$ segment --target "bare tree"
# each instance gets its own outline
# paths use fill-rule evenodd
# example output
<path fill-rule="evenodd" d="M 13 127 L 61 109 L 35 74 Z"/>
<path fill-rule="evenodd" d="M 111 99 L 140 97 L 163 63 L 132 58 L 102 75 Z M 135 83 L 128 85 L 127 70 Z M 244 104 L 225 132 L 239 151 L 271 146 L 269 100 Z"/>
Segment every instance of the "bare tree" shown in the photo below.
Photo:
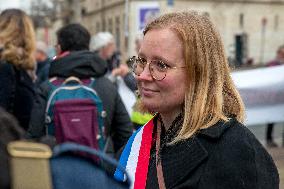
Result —
<path fill-rule="evenodd" d="M 59 11 L 60 13 L 60 1 L 58 0 L 32 0 L 31 5 L 30 15 L 33 20 L 35 28 L 46 27 L 48 26 L 57 19 L 61 18 L 60 17 Z"/>
<path fill-rule="evenodd" d="M 61 18 L 65 24 L 76 23 L 74 22 L 79 23 L 81 20 L 82 12 L 81 1 L 79 0 L 64 0 L 66 1 L 61 1 L 61 5 L 60 3 L 61 9 Z"/>

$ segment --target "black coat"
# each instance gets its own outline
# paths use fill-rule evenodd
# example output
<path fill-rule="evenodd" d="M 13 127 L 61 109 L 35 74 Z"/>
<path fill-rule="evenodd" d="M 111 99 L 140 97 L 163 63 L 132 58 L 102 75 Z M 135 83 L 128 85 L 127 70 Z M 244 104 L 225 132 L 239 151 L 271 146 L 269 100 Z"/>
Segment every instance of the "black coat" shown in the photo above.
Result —
<path fill-rule="evenodd" d="M 36 81 L 36 85 L 40 85 L 42 83 L 46 80 L 48 79 L 49 73 L 50 64 L 50 60 L 48 57 L 46 60 L 39 62 L 37 62 L 37 68 L 36 73 L 37 77 Z"/>
<path fill-rule="evenodd" d="M 26 131 L 28 128 L 33 101 L 35 95 L 34 84 L 31 78 L 25 70 L 17 68 L 11 64 L 4 61 L 0 61 L 0 106 L 10 113 L 14 115 L 17 119 L 21 127 L 23 127 Z"/>
<path fill-rule="evenodd" d="M 115 87 L 107 78 L 103 77 L 106 71 L 106 63 L 94 53 L 87 51 L 76 51 L 78 52 L 73 52 L 61 58 L 55 60 L 51 63 L 50 68 L 49 77 L 53 77 L 66 78 L 70 76 L 74 76 L 82 79 L 92 77 L 96 78 L 95 84 L 94 88 L 103 102 L 103 106 L 107 113 L 107 115 L 104 121 L 106 132 L 111 136 L 112 136 L 115 152 L 121 148 L 125 144 L 132 133 L 132 125 L 128 114 Z M 44 122 L 45 118 L 45 110 L 47 102 L 47 99 L 49 88 L 47 81 L 40 86 L 37 97 L 35 101 L 28 133 L 28 138 L 39 138 L 45 134 L 45 126 Z"/>
<path fill-rule="evenodd" d="M 207 129 L 201 130 L 196 136 L 172 146 L 166 146 L 162 149 L 161 154 L 163 171 L 166 188 L 169 189 L 173 188 L 178 189 L 184 188 L 195 189 L 279 189 L 279 177 L 277 169 L 271 157 L 250 131 L 244 126 L 232 118 L 228 123 L 219 122 L 215 125 Z M 155 152 L 151 150 L 152 155 L 150 160 L 146 188 L 154 189 L 158 188 L 156 167 L 155 164 Z"/>

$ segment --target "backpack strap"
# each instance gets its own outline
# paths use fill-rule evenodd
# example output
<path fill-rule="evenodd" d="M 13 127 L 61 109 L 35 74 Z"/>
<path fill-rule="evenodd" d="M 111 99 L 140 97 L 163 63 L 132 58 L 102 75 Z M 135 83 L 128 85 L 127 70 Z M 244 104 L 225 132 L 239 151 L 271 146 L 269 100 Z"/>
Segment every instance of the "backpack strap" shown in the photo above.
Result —
<path fill-rule="evenodd" d="M 87 146 L 82 145 L 70 142 L 68 142 L 55 146 L 55 148 L 53 150 L 53 156 L 55 157 L 67 152 L 82 152 L 98 157 L 102 164 L 105 162 L 115 167 L 123 172 L 126 176 L 126 182 L 130 182 L 128 174 L 125 169 L 125 168 L 120 165 L 116 160 L 110 157 L 103 152 Z"/>
<path fill-rule="evenodd" d="M 85 85 L 91 88 L 94 88 L 95 80 L 96 79 L 92 77 L 88 79 L 81 79 L 77 77 L 73 76 L 71 76 L 67 78 L 63 78 L 53 77 L 48 80 L 50 82 L 48 82 L 51 87 L 58 87 L 60 85 L 67 85 L 69 83 L 77 83 L 83 85 Z"/>
<path fill-rule="evenodd" d="M 53 77 L 49 79 L 47 83 L 48 83 L 48 85 L 50 88 L 49 92 L 50 91 L 52 91 L 57 88 L 57 85 L 59 85 L 63 82 L 61 81 L 60 80 L 60 79 L 56 77 Z"/>
<path fill-rule="evenodd" d="M 87 85 L 87 82 L 86 85 L 94 90 L 96 89 L 94 88 L 96 83 L 96 79 L 92 77 L 88 80 L 90 80 Z M 83 81 L 83 83 L 84 83 L 84 82 Z"/>
<path fill-rule="evenodd" d="M 82 145 L 70 142 L 67 142 L 56 146 L 53 151 L 53 156 L 57 156 L 67 152 L 84 152 L 97 157 L 101 160 L 103 161 L 107 161 L 111 163 L 112 165 L 117 166 L 117 162 L 110 158 L 106 155 L 100 151 L 97 150 L 93 148 L 91 148 L 87 146 Z"/>
<path fill-rule="evenodd" d="M 158 123 L 157 128 L 156 149 L 156 166 L 157 174 L 159 189 L 166 189 L 163 173 L 163 172 L 160 153 L 161 153 L 160 146 L 161 138 L 160 140 L 161 130 L 161 124 Z"/>
<path fill-rule="evenodd" d="M 62 84 L 66 84 L 72 82 L 76 81 L 74 82 L 81 84 L 82 84 L 82 81 L 78 78 L 74 76 L 69 76 L 71 77 L 66 78 Z"/>

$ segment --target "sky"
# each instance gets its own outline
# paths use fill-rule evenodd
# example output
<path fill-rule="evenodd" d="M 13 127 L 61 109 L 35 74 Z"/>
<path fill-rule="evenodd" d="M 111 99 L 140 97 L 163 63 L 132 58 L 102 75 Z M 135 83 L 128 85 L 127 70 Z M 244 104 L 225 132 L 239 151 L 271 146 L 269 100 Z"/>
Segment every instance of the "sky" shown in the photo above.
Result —
<path fill-rule="evenodd" d="M 28 8 L 30 4 L 31 1 L 29 0 L 0 0 L 0 11 L 7 8 L 20 8 L 26 10 L 28 10 Z"/>

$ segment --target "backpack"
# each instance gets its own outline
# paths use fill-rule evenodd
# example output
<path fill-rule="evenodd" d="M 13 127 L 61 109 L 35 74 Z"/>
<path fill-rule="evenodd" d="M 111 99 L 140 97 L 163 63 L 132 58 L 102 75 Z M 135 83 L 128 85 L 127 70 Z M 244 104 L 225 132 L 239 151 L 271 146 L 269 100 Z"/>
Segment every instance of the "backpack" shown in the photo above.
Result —
<path fill-rule="evenodd" d="M 93 78 L 82 80 L 72 76 L 66 79 L 51 78 L 48 83 L 49 83 L 51 89 L 49 92 L 47 104 L 45 113 L 46 117 L 46 134 L 49 135 L 55 136 L 57 143 L 62 143 L 68 141 L 77 143 L 97 149 L 104 150 L 105 144 L 104 128 L 103 119 L 106 115 L 106 113 L 103 109 L 102 101 L 94 89 L 95 79 Z"/>
<path fill-rule="evenodd" d="M 31 142 L 20 141 L 17 141 L 9 143 L 8 150 L 11 156 L 11 167 L 12 188 L 15 189 L 74 189 L 82 188 L 87 189 L 97 189 L 95 188 L 104 189 L 112 188 L 119 189 L 125 189 L 130 187 L 130 182 L 128 174 L 122 166 L 114 159 L 108 156 L 104 153 L 98 150 L 85 146 L 73 143 L 65 143 L 57 145 L 52 152 L 48 146 L 44 144 Z M 126 182 L 117 181 L 113 176 L 113 174 L 108 172 L 103 166 L 102 162 L 107 163 L 121 170 L 126 176 Z M 95 156 L 100 160 L 100 162 L 94 161 L 85 157 L 80 155 L 80 154 L 84 153 Z"/>

